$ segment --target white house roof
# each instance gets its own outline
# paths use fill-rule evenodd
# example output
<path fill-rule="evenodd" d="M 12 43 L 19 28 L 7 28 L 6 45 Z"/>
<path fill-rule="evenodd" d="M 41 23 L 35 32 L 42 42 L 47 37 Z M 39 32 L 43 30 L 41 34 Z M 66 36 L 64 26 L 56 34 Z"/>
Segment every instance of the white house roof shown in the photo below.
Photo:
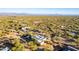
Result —
<path fill-rule="evenodd" d="M 41 35 L 37 35 L 33 37 L 37 39 L 39 40 L 43 40 L 45 37 Z"/>
<path fill-rule="evenodd" d="M 41 35 L 35 35 L 37 36 L 32 37 L 36 39 L 36 41 L 40 43 L 44 41 L 45 40 L 47 39 L 43 36 Z"/>
<path fill-rule="evenodd" d="M 9 49 L 10 48 L 6 47 L 1 50 L 2 51 L 9 51 Z"/>

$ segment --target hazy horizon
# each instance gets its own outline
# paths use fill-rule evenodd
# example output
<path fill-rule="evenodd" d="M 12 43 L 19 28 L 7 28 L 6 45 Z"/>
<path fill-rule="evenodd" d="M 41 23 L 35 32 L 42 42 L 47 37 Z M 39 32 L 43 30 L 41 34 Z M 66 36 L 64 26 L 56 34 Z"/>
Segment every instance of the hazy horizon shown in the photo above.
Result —
<path fill-rule="evenodd" d="M 43 14 L 55 14 L 68 15 L 79 15 L 79 8 L 0 8 L 0 13 L 18 13 L 31 14 L 40 14 L 38 15 Z"/>

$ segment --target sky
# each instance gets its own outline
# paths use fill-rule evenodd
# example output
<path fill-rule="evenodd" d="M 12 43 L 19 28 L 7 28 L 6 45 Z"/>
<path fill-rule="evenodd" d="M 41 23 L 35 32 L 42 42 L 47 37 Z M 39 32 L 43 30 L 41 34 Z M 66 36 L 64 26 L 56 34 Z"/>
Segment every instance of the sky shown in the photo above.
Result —
<path fill-rule="evenodd" d="M 34 14 L 72 14 L 79 15 L 79 8 L 0 8 L 0 13 L 21 13 Z"/>

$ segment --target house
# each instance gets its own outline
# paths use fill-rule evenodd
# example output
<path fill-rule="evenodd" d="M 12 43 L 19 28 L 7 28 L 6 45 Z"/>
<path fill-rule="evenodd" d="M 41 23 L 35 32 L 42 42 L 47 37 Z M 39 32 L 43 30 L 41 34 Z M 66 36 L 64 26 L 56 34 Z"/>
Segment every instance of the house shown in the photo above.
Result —
<path fill-rule="evenodd" d="M 25 32 L 26 32 L 31 28 L 29 27 L 22 27 L 21 30 Z"/>
<path fill-rule="evenodd" d="M 77 34 L 75 32 L 71 32 L 71 34 L 75 36 Z"/>
<path fill-rule="evenodd" d="M 67 46 L 68 49 L 72 51 L 79 51 L 79 49 L 77 49 L 71 46 Z"/>
<path fill-rule="evenodd" d="M 10 40 L 6 37 L 1 38 L 2 40 L 0 42 L 0 51 L 8 51 L 14 46 Z"/>
<path fill-rule="evenodd" d="M 34 25 L 38 25 L 42 23 L 41 22 L 40 20 L 37 20 L 33 22 Z"/>
<path fill-rule="evenodd" d="M 61 28 L 64 28 L 64 26 L 61 26 Z"/>
<path fill-rule="evenodd" d="M 21 35 L 21 40 L 24 41 L 32 41 L 32 39 L 31 35 L 27 34 L 22 36 Z"/>
<path fill-rule="evenodd" d="M 11 49 L 3 43 L 5 43 L 6 42 L 2 42 L 0 45 L 0 51 L 9 51 Z"/>
<path fill-rule="evenodd" d="M 10 51 L 10 48 L 8 47 L 6 47 L 1 50 L 0 51 Z"/>
<path fill-rule="evenodd" d="M 37 43 L 43 44 L 46 39 L 46 37 L 42 35 L 36 35 L 32 37 L 37 41 Z"/>
<path fill-rule="evenodd" d="M 62 25 L 61 28 L 61 30 L 64 30 L 65 28 L 66 27 Z"/>

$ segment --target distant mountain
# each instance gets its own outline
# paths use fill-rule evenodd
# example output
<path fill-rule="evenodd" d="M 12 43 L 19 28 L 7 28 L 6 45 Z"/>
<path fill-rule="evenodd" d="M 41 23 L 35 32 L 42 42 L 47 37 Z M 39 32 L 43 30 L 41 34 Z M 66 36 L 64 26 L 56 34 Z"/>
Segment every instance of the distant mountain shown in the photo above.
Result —
<path fill-rule="evenodd" d="M 22 13 L 0 13 L 0 16 L 32 16 L 30 15 L 35 16 L 42 16 L 40 15 L 45 16 L 43 15 L 48 16 L 55 16 L 60 14 L 34 14 Z"/>
<path fill-rule="evenodd" d="M 0 16 L 21 16 L 28 15 L 30 14 L 20 13 L 0 13 Z"/>
<path fill-rule="evenodd" d="M 0 13 L 0 16 L 79 16 L 79 15 L 75 15 L 71 14 L 73 15 L 69 14 L 34 14 L 22 13 Z"/>

